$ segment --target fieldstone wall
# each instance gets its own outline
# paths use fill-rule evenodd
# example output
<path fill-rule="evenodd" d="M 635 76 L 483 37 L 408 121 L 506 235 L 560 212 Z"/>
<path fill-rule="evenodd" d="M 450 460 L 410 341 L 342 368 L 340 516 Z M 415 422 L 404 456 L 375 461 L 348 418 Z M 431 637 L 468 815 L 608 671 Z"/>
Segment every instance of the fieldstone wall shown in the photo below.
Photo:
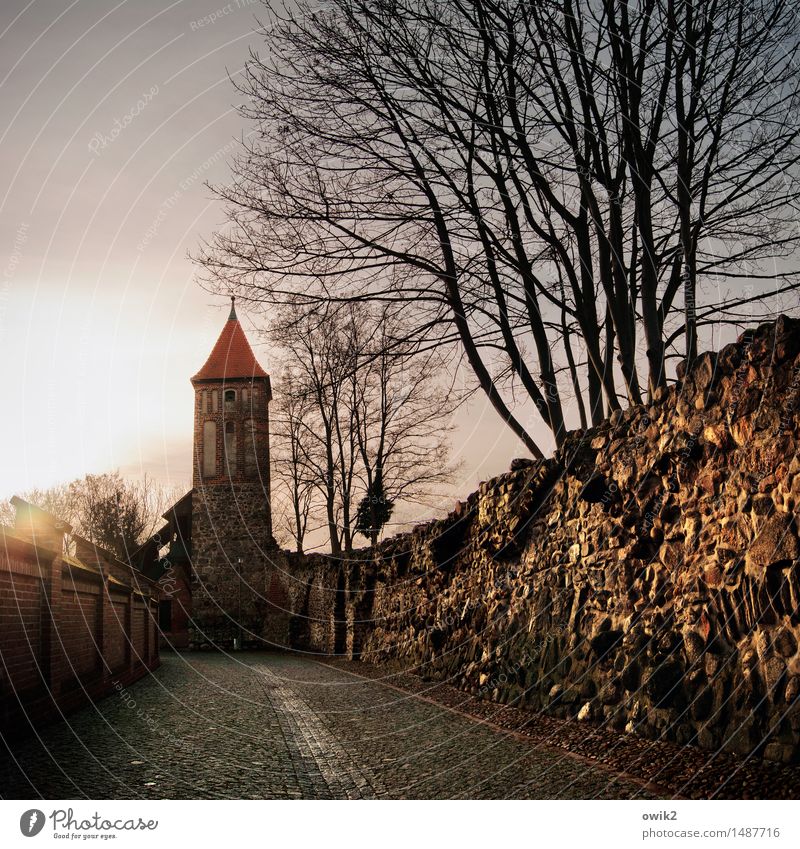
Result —
<path fill-rule="evenodd" d="M 339 561 L 322 557 L 292 559 L 292 644 L 303 650 L 339 654 L 412 669 L 490 698 L 643 735 L 788 762 L 800 761 L 800 553 L 797 512 L 800 496 L 798 409 L 800 405 L 800 323 L 783 318 L 743 336 L 717 354 L 706 353 L 650 406 L 635 407 L 586 432 L 573 432 L 554 458 L 539 462 L 518 461 L 509 473 L 483 484 L 445 520 L 430 523 Z"/>
<path fill-rule="evenodd" d="M 287 646 L 289 624 L 286 555 L 272 539 L 268 503 L 260 483 L 233 483 L 196 488 L 192 506 L 192 560 L 194 575 L 192 590 L 192 617 L 189 624 L 190 644 L 198 648 L 210 647 L 230 649 L 237 638 L 243 646 L 257 648 L 283 648 Z"/>

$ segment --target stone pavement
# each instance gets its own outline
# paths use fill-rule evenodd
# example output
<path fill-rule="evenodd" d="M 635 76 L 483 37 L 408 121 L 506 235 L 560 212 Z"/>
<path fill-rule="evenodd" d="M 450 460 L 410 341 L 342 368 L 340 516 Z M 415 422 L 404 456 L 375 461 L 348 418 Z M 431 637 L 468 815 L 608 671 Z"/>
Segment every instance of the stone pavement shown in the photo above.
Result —
<path fill-rule="evenodd" d="M 295 656 L 246 653 L 230 657 L 214 654 L 166 655 L 158 672 L 58 724 L 41 729 L 41 737 L 9 742 L 10 750 L 0 754 L 0 798 L 334 798 L 652 798 L 640 785 L 614 772 L 453 713 L 440 706 L 330 666 Z"/>

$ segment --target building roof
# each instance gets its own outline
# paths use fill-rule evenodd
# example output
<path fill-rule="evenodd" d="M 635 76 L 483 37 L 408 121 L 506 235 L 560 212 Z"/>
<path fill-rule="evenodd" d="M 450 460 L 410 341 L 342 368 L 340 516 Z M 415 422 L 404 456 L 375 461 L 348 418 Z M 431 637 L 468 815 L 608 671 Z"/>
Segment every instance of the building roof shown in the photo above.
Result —
<path fill-rule="evenodd" d="M 232 297 L 231 313 L 210 355 L 200 371 L 191 378 L 192 381 L 207 380 L 222 380 L 248 378 L 267 378 L 267 374 L 258 363 L 237 317 Z"/>
<path fill-rule="evenodd" d="M 192 498 L 194 494 L 194 489 L 191 489 L 182 496 L 160 516 L 168 522 L 171 522 L 173 514 L 176 516 L 183 514 L 191 515 L 192 509 Z"/>
<path fill-rule="evenodd" d="M 72 526 L 68 523 L 39 507 L 15 495 L 11 498 L 10 502 L 16 509 L 18 519 L 22 518 L 21 514 L 27 513 L 29 521 L 33 521 L 51 526 L 55 529 L 68 534 L 72 532 Z"/>

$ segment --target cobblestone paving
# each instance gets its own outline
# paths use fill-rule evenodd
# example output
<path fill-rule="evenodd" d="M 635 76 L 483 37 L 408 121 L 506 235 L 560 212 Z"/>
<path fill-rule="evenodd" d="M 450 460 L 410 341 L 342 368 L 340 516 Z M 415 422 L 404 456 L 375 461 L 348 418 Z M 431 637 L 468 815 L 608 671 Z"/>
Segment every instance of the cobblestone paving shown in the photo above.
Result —
<path fill-rule="evenodd" d="M 647 798 L 641 787 L 610 772 L 452 713 L 436 705 L 312 661 L 284 655 L 246 654 L 234 656 L 168 654 L 156 674 L 41 732 L 41 740 L 9 741 L 11 751 L 0 756 L 0 797 L 11 798 L 481 798 Z"/>
<path fill-rule="evenodd" d="M 605 725 L 561 719 L 541 713 L 481 698 L 454 687 L 446 681 L 430 679 L 403 669 L 325 657 L 324 663 L 362 678 L 367 678 L 389 687 L 490 724 L 510 734 L 517 734 L 542 747 L 561 750 L 589 761 L 596 767 L 605 767 L 613 773 L 627 776 L 651 789 L 657 798 L 724 799 L 800 799 L 800 774 L 795 766 L 754 758 L 744 758 L 728 752 L 706 750 L 696 747 L 619 732 Z"/>

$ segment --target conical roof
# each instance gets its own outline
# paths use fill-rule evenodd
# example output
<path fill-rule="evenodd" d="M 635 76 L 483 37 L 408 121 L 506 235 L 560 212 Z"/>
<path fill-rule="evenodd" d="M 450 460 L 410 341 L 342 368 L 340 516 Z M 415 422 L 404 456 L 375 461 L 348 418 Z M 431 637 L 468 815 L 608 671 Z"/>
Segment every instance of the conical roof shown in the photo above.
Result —
<path fill-rule="evenodd" d="M 200 371 L 191 378 L 192 381 L 203 380 L 223 380 L 247 378 L 264 378 L 269 377 L 257 361 L 235 312 L 235 308 L 232 297 L 231 313 L 210 355 Z"/>

